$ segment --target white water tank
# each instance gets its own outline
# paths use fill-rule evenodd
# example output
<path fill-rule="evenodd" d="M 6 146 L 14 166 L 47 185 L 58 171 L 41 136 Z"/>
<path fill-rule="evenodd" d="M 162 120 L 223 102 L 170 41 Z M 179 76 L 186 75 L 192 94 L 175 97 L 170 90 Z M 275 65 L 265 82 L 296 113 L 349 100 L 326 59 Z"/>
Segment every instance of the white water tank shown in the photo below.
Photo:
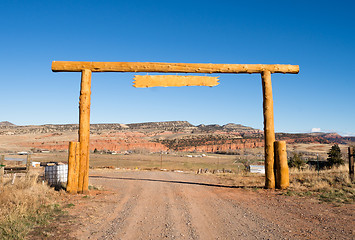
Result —
<path fill-rule="evenodd" d="M 59 164 L 61 165 L 56 165 L 46 166 L 45 169 L 45 178 L 51 186 L 58 186 L 62 184 L 67 182 L 68 170 L 68 165 L 66 164 Z"/>

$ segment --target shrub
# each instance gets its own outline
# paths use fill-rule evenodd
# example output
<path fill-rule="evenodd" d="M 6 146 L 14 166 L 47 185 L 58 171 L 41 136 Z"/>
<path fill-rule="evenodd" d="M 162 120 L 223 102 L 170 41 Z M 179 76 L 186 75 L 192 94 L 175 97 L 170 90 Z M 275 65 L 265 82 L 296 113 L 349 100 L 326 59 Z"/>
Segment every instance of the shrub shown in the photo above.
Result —
<path fill-rule="evenodd" d="M 338 145 L 336 144 L 334 144 L 331 148 L 328 153 L 328 157 L 327 159 L 329 168 L 330 167 L 344 165 L 344 160 L 342 158 L 341 151 Z"/>
<path fill-rule="evenodd" d="M 293 153 L 293 156 L 289 158 L 288 164 L 290 168 L 296 168 L 300 170 L 302 168 L 306 165 L 306 162 L 302 159 L 302 155 L 301 154 Z"/>

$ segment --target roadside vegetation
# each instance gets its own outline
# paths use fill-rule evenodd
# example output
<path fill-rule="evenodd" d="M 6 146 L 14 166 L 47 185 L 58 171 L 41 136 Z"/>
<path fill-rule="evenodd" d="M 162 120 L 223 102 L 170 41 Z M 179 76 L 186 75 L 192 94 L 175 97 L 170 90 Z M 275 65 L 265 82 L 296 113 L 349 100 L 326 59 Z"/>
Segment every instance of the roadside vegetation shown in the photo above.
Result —
<path fill-rule="evenodd" d="M 288 163 L 289 168 L 298 168 L 296 169 L 300 170 L 306 167 L 307 162 L 302 158 L 302 155 L 297 153 L 293 153 L 293 156 L 290 157 Z"/>
<path fill-rule="evenodd" d="M 0 197 L 0 239 L 24 239 L 29 232 L 37 226 L 45 226 L 56 216 L 63 214 L 62 209 L 56 200 L 55 200 L 60 193 L 56 192 L 51 188 L 44 184 L 38 182 L 38 175 L 34 174 L 28 174 L 25 176 L 16 178 L 14 184 L 12 184 L 12 179 L 4 178 L 4 182 L 0 189 L 1 190 Z"/>
<path fill-rule="evenodd" d="M 288 195 L 311 196 L 325 202 L 342 203 L 355 203 L 355 184 L 350 181 L 349 174 L 349 168 L 347 164 L 346 166 L 339 147 L 336 143 L 330 149 L 328 153 L 327 152 L 328 157 L 323 169 L 319 169 L 319 166 L 312 168 L 307 167 L 307 162 L 302 157 L 302 156 L 295 153 L 289 160 L 289 166 L 291 167 L 290 174 L 290 188 L 284 193 Z"/>
<path fill-rule="evenodd" d="M 342 166 L 336 167 L 329 169 L 317 171 L 315 170 L 299 170 L 296 168 L 291 169 L 290 174 L 290 185 L 289 189 L 284 192 L 285 195 L 289 195 L 308 196 L 314 197 L 324 202 L 343 203 L 355 203 L 355 184 L 350 181 L 347 164 Z"/>
<path fill-rule="evenodd" d="M 290 168 L 290 187 L 286 190 L 282 190 L 280 194 L 291 196 L 311 197 L 317 199 L 322 202 L 330 202 L 336 204 L 340 204 L 355 203 L 355 183 L 350 181 L 349 172 L 349 167 L 344 162 L 339 146 L 335 144 L 329 149 L 327 161 L 323 161 L 321 165 L 315 165 L 311 166 L 307 164 L 307 160 L 300 153 L 294 153 L 290 156 L 288 164 Z M 231 174 L 217 174 L 220 179 L 220 183 L 225 184 L 230 184 L 236 186 L 248 188 L 263 188 L 264 184 L 264 175 L 248 173 L 245 167 L 245 171 L 243 171 Z"/>
<path fill-rule="evenodd" d="M 348 169 L 348 165 L 341 165 L 343 166 L 318 171 L 314 169 L 306 169 L 290 168 L 290 187 L 286 190 L 278 190 L 281 194 L 289 196 L 298 196 L 315 198 L 322 202 L 330 202 L 336 204 L 342 204 L 355 203 L 355 184 L 350 181 Z M 239 187 L 249 189 L 264 189 L 265 180 L 264 175 L 251 173 L 244 171 L 236 173 L 218 173 L 214 176 L 217 176 L 220 184 Z"/>

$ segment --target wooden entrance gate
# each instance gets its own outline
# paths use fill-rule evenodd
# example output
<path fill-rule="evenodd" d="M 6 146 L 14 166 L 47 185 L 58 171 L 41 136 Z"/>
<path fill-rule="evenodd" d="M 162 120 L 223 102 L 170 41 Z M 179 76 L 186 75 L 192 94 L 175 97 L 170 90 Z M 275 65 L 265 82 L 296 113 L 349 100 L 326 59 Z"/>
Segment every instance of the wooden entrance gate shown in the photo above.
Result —
<path fill-rule="evenodd" d="M 88 192 L 89 154 L 90 120 L 91 76 L 93 72 L 149 72 L 172 73 L 229 73 L 233 74 L 244 73 L 257 73 L 261 74 L 262 81 L 263 97 L 264 131 L 265 147 L 265 188 L 275 188 L 274 161 L 274 145 L 275 139 L 272 88 L 271 79 L 271 74 L 276 73 L 286 73 L 297 74 L 299 71 L 299 65 L 288 65 L 276 64 L 272 65 L 256 64 L 208 64 L 186 63 L 164 63 L 142 62 L 81 62 L 59 61 L 52 61 L 52 72 L 81 72 L 81 85 L 79 107 L 79 151 L 78 156 L 80 160 L 79 168 L 78 187 L 74 187 L 72 191 L 84 192 Z"/>

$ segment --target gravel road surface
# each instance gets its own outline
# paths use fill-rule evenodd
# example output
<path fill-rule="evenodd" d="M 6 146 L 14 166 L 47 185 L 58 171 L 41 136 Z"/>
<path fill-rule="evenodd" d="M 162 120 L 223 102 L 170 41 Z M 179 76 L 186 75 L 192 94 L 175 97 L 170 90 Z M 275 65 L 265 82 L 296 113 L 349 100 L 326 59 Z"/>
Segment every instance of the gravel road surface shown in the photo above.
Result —
<path fill-rule="evenodd" d="M 213 176 L 199 175 L 188 173 L 150 171 L 130 171 L 126 172 L 97 170 L 90 173 L 90 183 L 97 186 L 101 186 L 107 191 L 86 197 L 76 202 L 75 207 L 70 214 L 76 219 L 77 225 L 72 230 L 71 237 L 82 239 L 354 239 L 354 205 L 344 205 L 339 207 L 307 198 L 283 196 L 278 192 L 261 189 L 248 189 L 226 186 Z"/>

